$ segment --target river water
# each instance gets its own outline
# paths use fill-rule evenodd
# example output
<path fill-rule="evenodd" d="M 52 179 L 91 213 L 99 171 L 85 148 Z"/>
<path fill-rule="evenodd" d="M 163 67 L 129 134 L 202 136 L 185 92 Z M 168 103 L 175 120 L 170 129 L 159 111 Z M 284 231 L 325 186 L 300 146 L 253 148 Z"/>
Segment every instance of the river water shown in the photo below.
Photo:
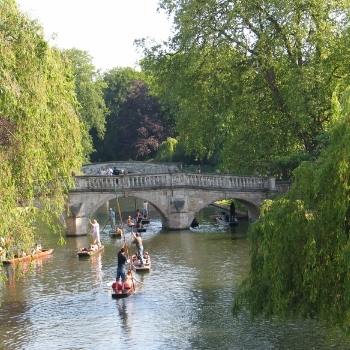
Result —
<path fill-rule="evenodd" d="M 252 320 L 244 312 L 236 318 L 232 316 L 232 305 L 238 285 L 249 269 L 249 247 L 246 237 L 247 223 L 242 222 L 233 232 L 225 230 L 210 220 L 210 211 L 202 213 L 200 218 L 201 226 L 197 231 L 162 231 L 160 219 L 154 218 L 143 237 L 145 250 L 149 251 L 152 259 L 151 273 L 135 276 L 141 282 L 136 294 L 125 299 L 112 299 L 110 286 L 116 274 L 116 254 L 122 243 L 120 239 L 113 239 L 108 236 L 108 225 L 101 236 L 106 249 L 102 253 L 86 260 L 79 260 L 75 254 L 76 249 L 87 245 L 89 237 L 69 238 L 64 246 L 57 245 L 57 236 L 47 235 L 44 240 L 47 245 L 55 248 L 54 256 L 36 261 L 30 266 L 21 264 L 20 271 L 14 272 L 12 268 L 4 269 L 10 278 L 0 290 L 0 350 L 24 349 L 28 350 L 51 349 L 79 350 L 92 349 L 192 349 L 350 349 L 350 343 L 338 333 L 328 331 L 318 323 L 310 321 L 275 322 L 262 319 Z"/>

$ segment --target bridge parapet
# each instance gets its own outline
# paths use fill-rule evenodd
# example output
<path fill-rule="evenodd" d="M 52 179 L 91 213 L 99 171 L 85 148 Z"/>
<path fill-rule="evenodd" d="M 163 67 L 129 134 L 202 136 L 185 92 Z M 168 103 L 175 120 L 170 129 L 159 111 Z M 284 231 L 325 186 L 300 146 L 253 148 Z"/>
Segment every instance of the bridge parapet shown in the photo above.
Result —
<path fill-rule="evenodd" d="M 135 174 L 116 176 L 76 176 L 76 187 L 71 191 L 123 191 L 129 189 L 141 189 L 185 187 L 191 188 L 220 189 L 234 189 L 242 191 L 276 191 L 275 178 L 241 176 L 223 175 L 191 174 L 190 173 L 169 173 L 165 174 Z"/>

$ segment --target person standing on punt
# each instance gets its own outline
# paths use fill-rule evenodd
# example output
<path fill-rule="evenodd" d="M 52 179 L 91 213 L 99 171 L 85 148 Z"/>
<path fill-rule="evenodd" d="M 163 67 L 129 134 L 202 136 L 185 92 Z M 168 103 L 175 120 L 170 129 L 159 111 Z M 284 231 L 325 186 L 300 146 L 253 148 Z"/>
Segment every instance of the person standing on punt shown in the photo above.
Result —
<path fill-rule="evenodd" d="M 92 230 L 93 244 L 97 244 L 99 248 L 100 246 L 101 248 L 100 235 L 100 228 L 99 224 L 95 218 L 93 221 L 89 220 L 89 221 L 92 226 Z"/>
<path fill-rule="evenodd" d="M 111 207 L 109 210 L 109 215 L 111 223 L 112 229 L 115 230 L 116 218 L 116 216 L 115 212 Z"/>
<path fill-rule="evenodd" d="M 136 244 L 137 252 L 137 254 L 141 262 L 141 266 L 142 265 L 144 264 L 143 253 L 143 246 L 142 239 L 139 233 L 137 231 L 136 235 L 134 232 L 132 232 L 133 238 L 134 236 L 133 243 Z"/>
<path fill-rule="evenodd" d="M 236 216 L 235 209 L 235 205 L 233 199 L 230 204 L 230 221 L 233 222 Z"/>
<path fill-rule="evenodd" d="M 143 203 L 143 207 L 142 214 L 144 218 L 147 218 L 148 216 L 148 201 L 145 200 Z"/>
<path fill-rule="evenodd" d="M 118 257 L 117 274 L 116 279 L 117 283 L 119 280 L 120 279 L 124 282 L 126 278 L 126 265 L 128 260 L 126 254 L 125 249 L 123 246 L 118 253 Z"/>

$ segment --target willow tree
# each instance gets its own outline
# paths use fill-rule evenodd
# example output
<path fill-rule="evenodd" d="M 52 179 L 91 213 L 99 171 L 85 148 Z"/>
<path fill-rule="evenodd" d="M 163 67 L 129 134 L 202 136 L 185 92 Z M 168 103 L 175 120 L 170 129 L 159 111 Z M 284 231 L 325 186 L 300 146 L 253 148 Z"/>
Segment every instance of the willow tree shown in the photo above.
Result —
<path fill-rule="evenodd" d="M 345 93 L 341 104 L 336 103 L 335 116 L 337 120 L 330 134 L 330 144 L 321 154 L 317 162 L 305 162 L 295 172 L 295 180 L 290 192 L 285 196 L 275 201 L 267 201 L 262 209 L 262 217 L 251 227 L 251 271 L 242 288 L 240 296 L 236 301 L 237 305 L 245 304 L 253 315 L 262 314 L 267 316 L 276 315 L 282 317 L 306 317 L 324 320 L 333 325 L 341 325 L 349 329 L 350 315 L 350 170 L 350 88 Z"/>
<path fill-rule="evenodd" d="M 277 172 L 272 165 L 295 160 L 317 157 L 324 140 L 323 136 L 331 122 L 331 98 L 333 90 L 348 69 L 349 53 L 346 36 L 349 5 L 347 1 L 339 0 L 302 1 L 268 0 L 229 1 L 195 0 L 161 0 L 161 5 L 174 19 L 175 33 L 167 45 L 147 49 L 143 65 L 144 69 L 152 74 L 158 93 L 175 105 L 178 111 L 177 125 L 180 136 L 187 144 L 188 149 L 196 151 L 201 157 L 214 152 L 220 151 L 223 166 L 233 171 L 266 173 Z"/>
<path fill-rule="evenodd" d="M 80 168 L 82 157 L 81 134 L 81 124 L 77 115 L 77 104 L 74 89 L 74 81 L 60 52 L 49 47 L 43 37 L 42 30 L 38 24 L 20 13 L 14 0 L 0 0 L 0 143 L 0 246 L 6 249 L 9 255 L 28 250 L 36 236 L 36 229 L 41 220 L 53 225 L 57 224 L 59 216 L 64 209 L 65 195 L 71 184 L 71 172 Z"/>

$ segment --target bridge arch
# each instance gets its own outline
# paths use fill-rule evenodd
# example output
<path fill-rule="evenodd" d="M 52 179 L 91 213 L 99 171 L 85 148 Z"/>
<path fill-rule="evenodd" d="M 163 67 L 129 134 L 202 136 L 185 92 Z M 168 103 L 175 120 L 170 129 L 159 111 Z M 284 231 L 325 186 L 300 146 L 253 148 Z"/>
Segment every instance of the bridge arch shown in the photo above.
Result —
<path fill-rule="evenodd" d="M 69 194 L 69 206 L 70 210 L 67 220 L 68 234 L 75 235 L 86 234 L 88 226 L 88 217 L 95 211 L 97 207 L 117 196 L 124 197 L 134 197 L 146 200 L 158 210 L 162 217 L 163 225 L 170 229 L 183 229 L 189 227 L 195 215 L 203 208 L 220 199 L 228 199 L 233 198 L 243 202 L 247 206 L 250 217 L 255 219 L 259 214 L 259 207 L 263 200 L 276 193 L 275 178 L 252 177 L 242 176 L 182 173 L 124 175 L 120 176 L 76 176 L 76 187 Z"/>
<path fill-rule="evenodd" d="M 248 200 L 237 194 L 232 194 L 232 196 L 228 196 L 224 197 L 221 195 L 215 196 L 214 195 L 213 200 L 209 200 L 205 202 L 201 203 L 197 210 L 197 213 L 203 209 L 216 202 L 221 200 L 228 199 L 233 199 L 243 204 L 247 210 L 248 212 L 248 217 L 251 219 L 256 219 L 259 217 L 260 213 L 260 208 L 259 208 L 261 203 L 260 199 L 256 200 Z M 195 216 L 197 214 L 194 214 L 192 219 L 192 221 Z"/>

